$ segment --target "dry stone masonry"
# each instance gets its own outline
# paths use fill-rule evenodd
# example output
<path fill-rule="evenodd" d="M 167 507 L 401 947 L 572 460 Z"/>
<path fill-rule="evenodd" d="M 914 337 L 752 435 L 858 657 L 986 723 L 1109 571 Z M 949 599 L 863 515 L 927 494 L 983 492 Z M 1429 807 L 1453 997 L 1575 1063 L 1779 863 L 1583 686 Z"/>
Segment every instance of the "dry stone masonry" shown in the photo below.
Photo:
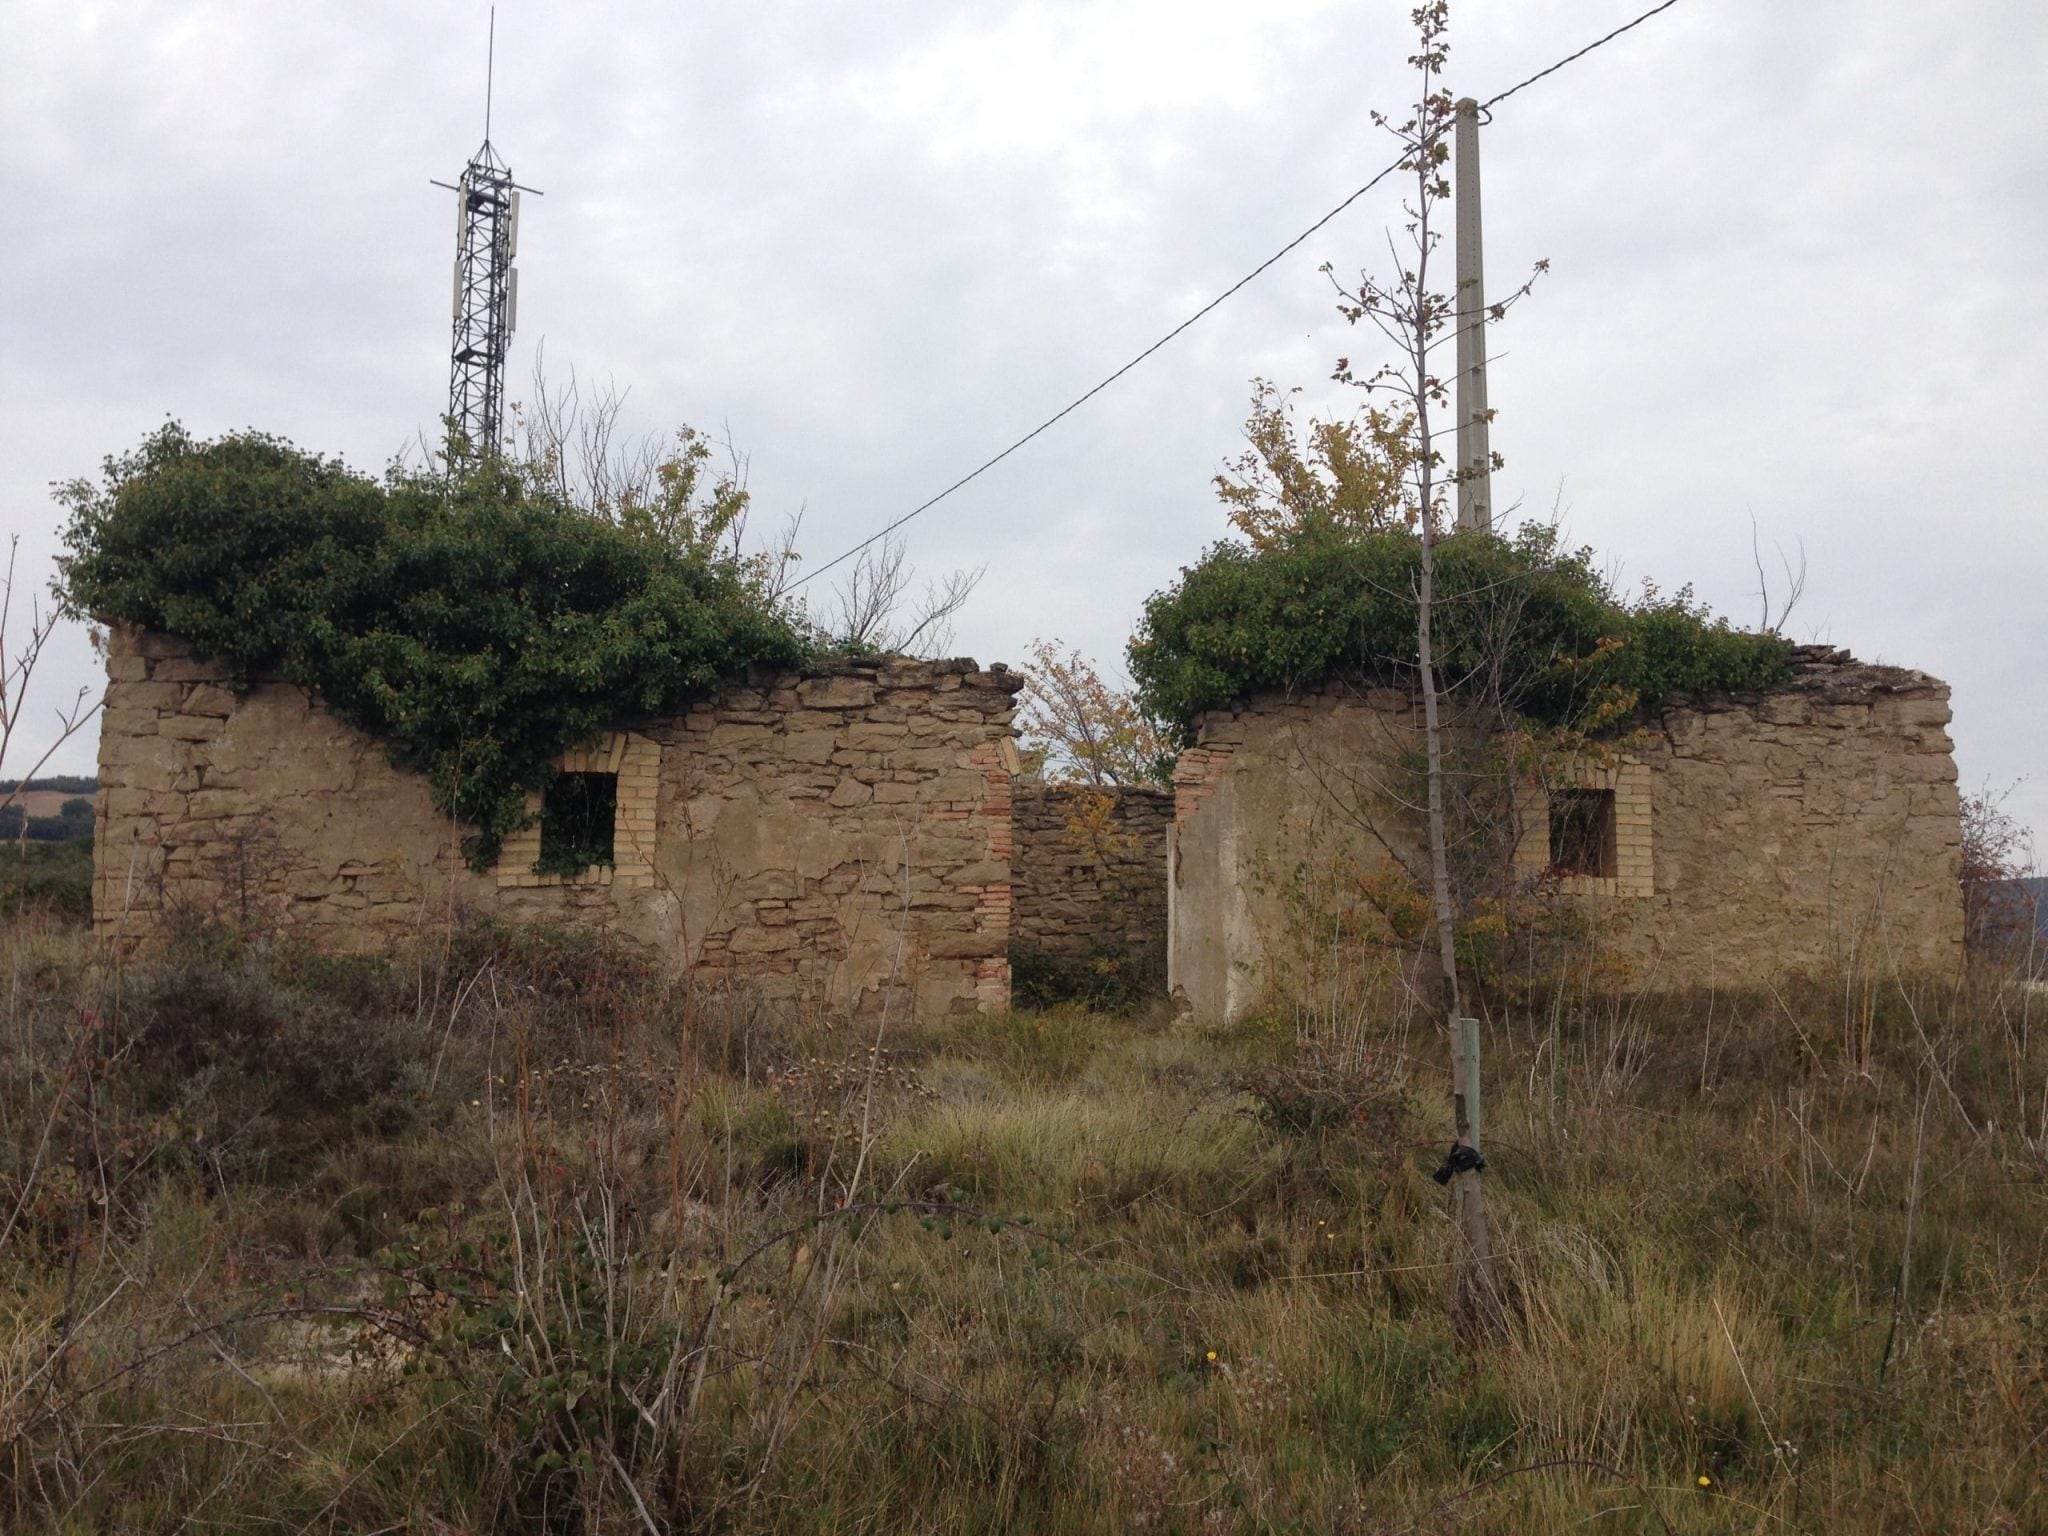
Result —
<path fill-rule="evenodd" d="M 464 829 L 434 811 L 425 780 L 391 767 L 382 748 L 292 685 L 268 681 L 237 693 L 227 672 L 172 637 L 117 627 L 110 638 L 95 865 L 95 919 L 102 934 L 126 946 L 148 942 L 184 916 L 294 931 L 333 949 L 389 949 L 473 913 L 603 925 L 653 947 L 702 979 L 818 1010 L 873 1010 L 887 997 L 930 1017 L 1008 1006 L 1012 879 L 1011 777 L 1018 764 L 1010 725 L 1019 676 L 966 661 L 842 663 L 820 677 L 764 676 L 731 688 L 679 718 L 629 723 L 561 761 L 563 771 L 616 776 L 612 861 L 570 876 L 535 873 L 542 828 L 510 838 L 494 871 L 471 872 L 458 852 Z"/>
<path fill-rule="evenodd" d="M 1008 1004 L 1011 903 L 1011 776 L 1018 762 L 1009 724 L 1021 677 L 1000 669 L 983 673 L 969 661 L 890 662 L 847 665 L 834 675 L 731 690 L 685 717 L 645 728 L 662 750 L 661 820 L 656 863 L 679 902 L 677 935 L 692 967 L 706 979 L 748 984 L 778 998 L 846 1001 L 849 987 L 873 995 L 892 975 L 920 1016 L 999 1010 Z"/>
<path fill-rule="evenodd" d="M 1751 985 L 1790 973 L 1859 967 L 1920 971 L 1950 968 L 1961 959 L 1960 826 L 1947 685 L 1920 672 L 1861 664 L 1839 649 L 1800 647 L 1792 681 L 1767 693 L 1671 704 L 1606 761 L 1577 763 L 1519 791 L 1509 839 L 1513 866 L 1525 881 L 1576 904 L 1597 939 L 1625 964 L 1631 984 L 1654 988 Z M 1305 932 L 1333 931 L 1359 887 L 1397 855 L 1422 868 L 1415 819 L 1390 808 L 1403 796 L 1421 740 L 1414 700 L 1398 691 L 1330 685 L 1289 697 L 1267 694 L 1210 714 L 1177 765 L 1175 823 L 1169 845 L 1170 979 L 1176 993 L 1201 1016 L 1239 1017 L 1288 986 L 1286 954 Z"/>
<path fill-rule="evenodd" d="M 1134 975 L 1151 979 L 1163 995 L 1166 957 L 1166 847 L 1173 820 L 1173 795 L 1168 791 L 1140 786 L 1096 787 L 1018 782 L 1014 800 L 1016 917 L 1012 932 L 1012 955 L 1030 951 L 1076 961 L 1108 954 L 1127 959 Z"/>

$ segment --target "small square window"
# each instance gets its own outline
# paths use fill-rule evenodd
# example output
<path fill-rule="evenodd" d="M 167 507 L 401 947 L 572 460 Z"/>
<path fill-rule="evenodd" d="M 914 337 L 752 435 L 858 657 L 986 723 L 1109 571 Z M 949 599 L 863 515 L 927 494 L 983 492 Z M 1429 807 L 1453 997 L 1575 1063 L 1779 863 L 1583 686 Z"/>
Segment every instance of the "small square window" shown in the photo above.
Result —
<path fill-rule="evenodd" d="M 566 772 L 557 774 L 544 791 L 541 812 L 541 847 L 535 870 L 540 874 L 576 875 L 595 865 L 610 866 L 614 861 L 614 833 L 618 776 L 614 773 Z"/>
<path fill-rule="evenodd" d="M 1564 874 L 1612 878 L 1617 866 L 1615 795 L 1612 789 L 1568 789 L 1552 791 L 1549 797 L 1549 839 L 1551 867 Z"/>

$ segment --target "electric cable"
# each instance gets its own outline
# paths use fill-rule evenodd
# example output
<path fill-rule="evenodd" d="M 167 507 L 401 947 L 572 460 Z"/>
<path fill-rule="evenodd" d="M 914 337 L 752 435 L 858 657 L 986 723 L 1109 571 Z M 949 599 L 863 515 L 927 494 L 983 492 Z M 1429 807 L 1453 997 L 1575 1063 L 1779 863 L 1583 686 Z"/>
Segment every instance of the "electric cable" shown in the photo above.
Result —
<path fill-rule="evenodd" d="M 1406 151 L 1246 274 L 1088 390 L 948 486 L 840 554 L 789 583 L 786 591 L 793 592 L 857 555 L 956 493 L 1060 422 L 1191 328 L 1333 221 L 1406 161 Z M 1479 104 L 1485 111 L 1584 57 L 1677 4 L 1679 0 L 1664 0 L 1630 21 Z"/>
<path fill-rule="evenodd" d="M 1324 227 L 1403 163 L 1398 158 L 1238 281 L 1058 412 L 919 506 L 895 519 L 876 533 L 789 585 L 792 591 L 864 550 L 949 496 L 1029 443 L 1160 350 Z"/>
<path fill-rule="evenodd" d="M 1677 4 L 1679 0 L 1665 0 L 1620 27 L 1482 103 L 1482 108 L 1490 108 L 1594 51 Z"/>

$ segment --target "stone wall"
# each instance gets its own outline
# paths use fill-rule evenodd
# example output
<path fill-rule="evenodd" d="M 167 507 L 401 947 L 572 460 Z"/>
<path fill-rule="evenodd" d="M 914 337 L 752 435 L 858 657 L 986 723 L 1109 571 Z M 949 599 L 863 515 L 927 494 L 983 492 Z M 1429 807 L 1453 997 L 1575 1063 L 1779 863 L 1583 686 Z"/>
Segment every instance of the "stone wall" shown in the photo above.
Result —
<path fill-rule="evenodd" d="M 197 661 L 180 640 L 118 627 L 110 637 L 95 864 L 95 919 L 102 934 L 127 946 L 150 941 L 181 916 L 298 932 L 333 949 L 388 949 L 472 913 L 602 925 L 656 949 L 701 978 L 826 1011 L 873 1009 L 887 995 L 927 1016 L 1007 1007 L 1012 864 L 1013 674 L 964 661 L 843 663 L 824 676 L 771 676 L 730 689 L 679 718 L 629 723 L 564 760 L 564 769 L 618 774 L 613 863 L 570 877 L 534 873 L 539 831 L 510 839 L 495 870 L 471 872 L 458 854 L 463 828 L 434 812 L 425 780 L 391 767 L 381 747 L 290 685 L 269 681 L 237 694 L 222 667 Z"/>
<path fill-rule="evenodd" d="M 1916 671 L 1858 664 L 1843 651 L 1801 647 L 1792 682 L 1767 694 L 1672 704 L 1607 759 L 1569 764 L 1517 789 L 1491 832 L 1525 887 L 1569 903 L 1600 947 L 1623 964 L 1629 985 L 1657 988 L 1749 986 L 1790 973 L 1860 966 L 1923 970 L 1953 967 L 1961 956 L 1960 832 L 1947 685 Z M 1175 827 L 1169 844 L 1170 983 L 1201 1015 L 1238 1017 L 1267 997 L 1329 983 L 1294 963 L 1360 921 L 1361 891 L 1424 870 L 1413 780 L 1421 730 L 1413 699 L 1394 691 L 1333 686 L 1294 697 L 1262 696 L 1209 715 L 1177 767 Z M 1569 869 L 1557 863 L 1549 809 L 1558 791 L 1610 795 L 1604 864 Z"/>
<path fill-rule="evenodd" d="M 1013 795 L 1016 848 L 1012 949 L 1077 960 L 1107 954 L 1127 957 L 1131 974 L 1163 995 L 1166 972 L 1166 847 L 1173 820 L 1173 796 L 1169 791 L 1138 786 L 1096 788 L 1019 782 Z"/>
<path fill-rule="evenodd" d="M 398 941 L 446 922 L 455 911 L 488 907 L 494 883 L 465 869 L 459 854 L 460 830 L 434 811 L 424 782 L 391 766 L 378 746 L 287 685 L 265 684 L 237 693 L 224 666 L 196 661 L 182 641 L 117 626 L 109 633 L 107 687 L 101 725 L 94 900 L 96 927 L 127 945 L 147 941 L 180 918 L 300 931 L 320 944 L 354 950 Z"/>

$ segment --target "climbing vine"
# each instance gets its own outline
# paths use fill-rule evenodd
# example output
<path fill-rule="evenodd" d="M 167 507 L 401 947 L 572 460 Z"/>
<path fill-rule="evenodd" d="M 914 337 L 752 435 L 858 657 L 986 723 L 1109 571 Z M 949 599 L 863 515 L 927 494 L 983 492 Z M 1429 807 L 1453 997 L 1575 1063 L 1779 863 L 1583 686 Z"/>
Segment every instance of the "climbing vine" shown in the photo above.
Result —
<path fill-rule="evenodd" d="M 242 686 L 275 675 L 315 691 L 338 716 L 383 741 L 393 761 L 428 777 L 438 806 L 472 828 L 463 849 L 474 868 L 488 867 L 506 835 L 526 821 L 526 794 L 547 784 L 557 755 L 621 720 L 672 713 L 752 664 L 801 665 L 811 641 L 768 595 L 745 562 L 706 539 L 676 535 L 676 520 L 605 516 L 576 507 L 545 484 L 497 460 L 451 477 L 393 469 L 381 482 L 258 432 L 198 441 L 173 422 L 105 466 L 101 481 L 75 480 L 57 491 L 69 514 L 59 594 L 74 613 L 166 631 L 189 641 L 198 657 L 228 662 Z"/>

